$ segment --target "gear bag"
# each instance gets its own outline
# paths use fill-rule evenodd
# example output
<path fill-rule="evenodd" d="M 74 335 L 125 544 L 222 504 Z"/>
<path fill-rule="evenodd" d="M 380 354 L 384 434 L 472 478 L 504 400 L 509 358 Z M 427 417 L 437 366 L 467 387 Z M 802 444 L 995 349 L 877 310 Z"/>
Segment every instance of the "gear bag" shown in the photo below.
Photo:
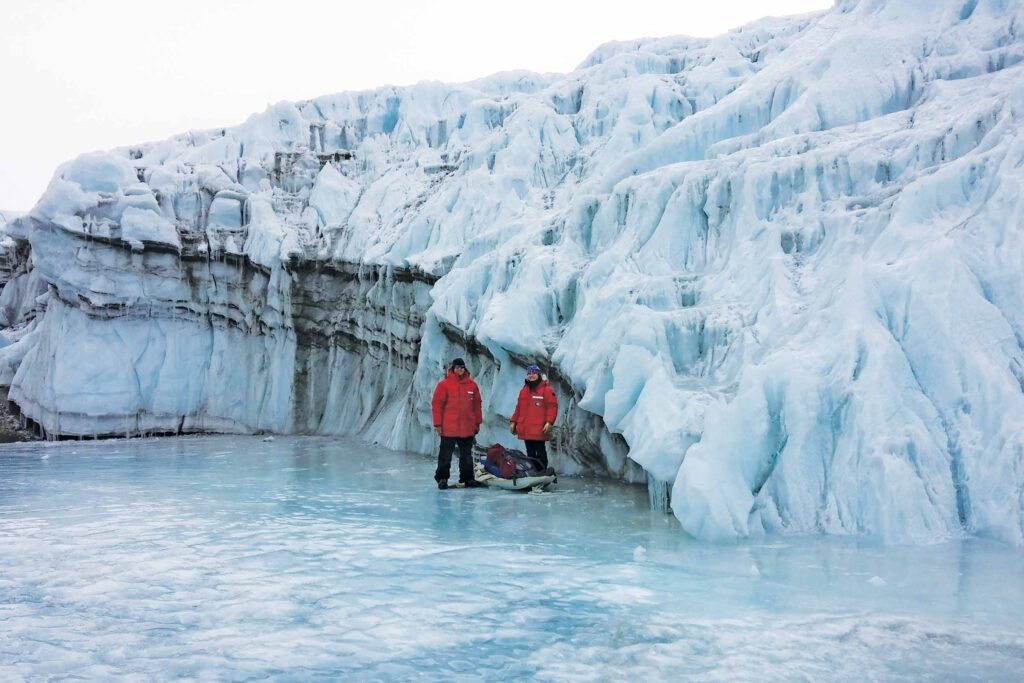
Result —
<path fill-rule="evenodd" d="M 533 476 L 538 476 L 544 471 L 539 462 L 520 451 L 512 449 L 507 449 L 499 444 L 494 444 L 487 448 L 485 457 L 483 461 L 484 468 L 493 475 L 501 478 L 514 480 L 520 477 Z"/>
<path fill-rule="evenodd" d="M 516 475 L 516 463 L 509 451 L 499 444 L 494 444 L 486 450 L 485 467 L 492 475 L 507 479 L 513 479 Z"/>

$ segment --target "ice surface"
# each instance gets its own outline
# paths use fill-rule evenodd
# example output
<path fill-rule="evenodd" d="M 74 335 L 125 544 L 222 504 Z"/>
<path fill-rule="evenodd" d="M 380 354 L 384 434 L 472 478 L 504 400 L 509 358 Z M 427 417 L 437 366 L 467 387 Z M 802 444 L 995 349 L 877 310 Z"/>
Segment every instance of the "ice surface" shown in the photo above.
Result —
<path fill-rule="evenodd" d="M 721 540 L 786 532 L 868 535 L 894 542 L 926 543 L 974 535 L 1024 545 L 1024 203 L 1024 32 L 1021 0 L 844 0 L 829 12 L 755 22 L 710 40 L 677 37 L 617 42 L 600 47 L 569 75 L 507 73 L 456 86 L 432 82 L 274 105 L 239 125 L 81 157 L 62 166 L 39 203 L 8 232 L 32 256 L 5 287 L 0 309 L 11 329 L 0 352 L 0 377 L 23 412 L 50 435 L 176 433 L 200 431 L 350 434 L 398 449 L 430 451 L 429 396 L 448 359 L 464 356 L 484 395 L 483 441 L 517 445 L 505 426 L 525 365 L 536 360 L 548 370 L 563 407 L 551 459 L 560 472 L 590 471 L 648 484 L 652 500 L 670 507 L 690 535 Z"/>
<path fill-rule="evenodd" d="M 64 678 L 204 679 L 513 680 L 1017 680 L 1024 663 L 1024 556 L 1020 549 L 978 540 L 915 547 L 885 546 L 849 539 L 819 537 L 714 545 L 688 540 L 673 517 L 650 511 L 643 487 L 564 477 L 551 495 L 433 488 L 431 459 L 338 439 L 252 436 L 6 445 L 0 453 L 0 680 Z"/>

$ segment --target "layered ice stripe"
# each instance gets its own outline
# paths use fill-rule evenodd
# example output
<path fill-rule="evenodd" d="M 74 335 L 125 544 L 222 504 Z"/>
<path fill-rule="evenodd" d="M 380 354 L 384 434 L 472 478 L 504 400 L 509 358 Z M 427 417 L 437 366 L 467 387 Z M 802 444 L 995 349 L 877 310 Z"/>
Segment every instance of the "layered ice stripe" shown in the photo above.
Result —
<path fill-rule="evenodd" d="M 607 44 L 567 75 L 508 73 L 457 86 L 429 83 L 275 105 L 241 125 L 79 158 L 63 166 L 34 210 L 6 228 L 19 257 L 0 299 L 8 343 L 0 349 L 0 372 L 25 414 L 52 434 L 214 430 L 355 433 L 392 447 L 431 450 L 428 398 L 445 362 L 454 355 L 466 356 L 486 398 L 482 440 L 515 443 L 504 428 L 526 363 L 545 363 L 564 407 L 553 458 L 562 471 L 595 470 L 647 484 L 695 536 L 720 539 L 778 531 L 874 534 L 893 541 L 925 542 L 973 533 L 1024 543 L 1024 322 L 1021 318 L 1021 119 L 1024 78 L 1021 2 L 842 1 L 829 12 L 757 22 L 710 40 L 671 37 Z"/>

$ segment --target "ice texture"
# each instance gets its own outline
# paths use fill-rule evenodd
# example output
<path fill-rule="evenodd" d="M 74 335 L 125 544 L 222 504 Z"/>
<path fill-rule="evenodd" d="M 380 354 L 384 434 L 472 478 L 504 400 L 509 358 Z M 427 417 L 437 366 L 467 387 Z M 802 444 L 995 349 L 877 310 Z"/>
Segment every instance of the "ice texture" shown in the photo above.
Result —
<path fill-rule="evenodd" d="M 0 313 L 19 337 L 0 350 L 0 377 L 23 412 L 50 435 L 101 435 L 203 431 L 350 434 L 393 448 L 430 452 L 429 395 L 447 360 L 465 357 L 485 396 L 482 441 L 517 444 L 505 428 L 525 366 L 535 360 L 546 368 L 563 407 L 551 461 L 561 472 L 596 472 L 647 483 L 654 503 L 671 508 L 689 534 L 714 540 L 789 531 L 871 535 L 895 542 L 931 542 L 973 534 L 1024 544 L 1024 329 L 1022 216 L 1024 5 L 1018 0 L 843 0 L 828 12 L 756 22 L 710 40 L 679 37 L 617 42 L 600 47 L 570 74 L 504 73 L 461 85 L 426 83 L 277 104 L 239 125 L 81 157 L 63 166 L 30 214 L 11 223 L 29 263 L 0 299 Z"/>
<path fill-rule="evenodd" d="M 37 316 L 45 309 L 45 282 L 40 272 L 32 268 L 29 245 L 23 234 L 14 223 L 23 214 L 6 210 L 0 212 L 0 385 L 9 386 L 17 369 L 28 350 L 34 345 L 36 337 L 34 330 Z"/>
<path fill-rule="evenodd" d="M 561 479 L 557 493 L 534 495 L 492 490 L 436 490 L 432 459 L 328 437 L 200 437 L 6 445 L 0 457 L 0 680 L 82 680 L 422 680 L 665 681 L 693 680 L 822 681 L 1019 680 L 1024 661 L 1024 554 L 1016 547 L 975 539 L 924 546 L 885 546 L 871 540 L 817 536 L 711 544 L 688 539 L 672 517 L 650 511 L 644 488 L 589 479 Z"/>

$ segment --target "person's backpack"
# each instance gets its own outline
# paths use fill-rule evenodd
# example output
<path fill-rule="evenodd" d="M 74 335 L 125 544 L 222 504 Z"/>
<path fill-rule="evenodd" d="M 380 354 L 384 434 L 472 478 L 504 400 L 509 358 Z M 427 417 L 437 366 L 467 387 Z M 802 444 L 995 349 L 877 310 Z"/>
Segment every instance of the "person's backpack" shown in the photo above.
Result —
<path fill-rule="evenodd" d="M 521 451 L 513 449 L 507 449 L 499 444 L 494 444 L 487 448 L 484 464 L 485 469 L 495 476 L 502 478 L 515 480 L 520 477 L 538 476 L 546 472 L 537 460 L 531 458 Z"/>
<path fill-rule="evenodd" d="M 490 472 L 496 476 L 507 479 L 514 479 L 516 476 L 516 461 L 509 451 L 499 444 L 494 444 L 486 450 L 485 468 Z"/>

